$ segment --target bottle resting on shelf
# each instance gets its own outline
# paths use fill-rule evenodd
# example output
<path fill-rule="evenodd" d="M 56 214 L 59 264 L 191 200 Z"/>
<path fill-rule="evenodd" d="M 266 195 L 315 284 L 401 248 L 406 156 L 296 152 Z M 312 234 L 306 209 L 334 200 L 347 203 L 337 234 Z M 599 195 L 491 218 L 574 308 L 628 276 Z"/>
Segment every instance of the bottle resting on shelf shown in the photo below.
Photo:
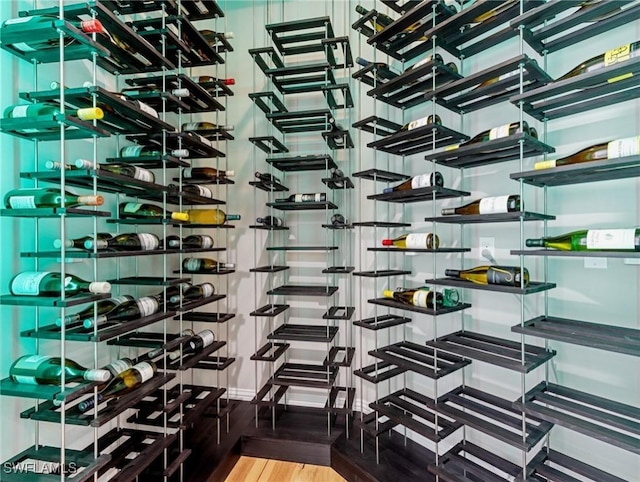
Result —
<path fill-rule="evenodd" d="M 191 338 L 182 346 L 182 350 L 177 350 L 173 351 L 168 354 L 169 359 L 173 361 L 181 358 L 182 356 L 199 352 L 208 346 L 212 345 L 216 341 L 215 334 L 210 330 L 206 329 L 196 334 Z"/>
<path fill-rule="evenodd" d="M 212 259 L 206 258 L 187 258 L 183 260 L 182 266 L 184 271 L 187 272 L 208 271 L 213 272 L 219 271 L 225 269 L 232 269 L 236 266 L 232 263 L 222 263 Z"/>
<path fill-rule="evenodd" d="M 534 169 L 537 170 L 553 168 L 566 165 L 591 162 L 609 159 L 615 159 L 623 157 L 634 156 L 640 154 L 640 135 L 633 137 L 620 139 L 604 143 L 597 144 L 581 150 L 569 156 L 560 159 L 543 161 L 538 162 L 534 164 Z"/>
<path fill-rule="evenodd" d="M 384 83 L 395 78 L 400 74 L 392 70 L 389 65 L 383 62 L 371 62 L 361 57 L 356 57 L 356 63 L 364 67 L 372 66 L 374 67 L 373 72 L 374 77 L 379 81 Z"/>
<path fill-rule="evenodd" d="M 436 306 L 442 306 L 443 302 L 443 298 L 442 293 L 438 292 L 432 291 L 425 287 L 425 288 L 412 289 L 396 288 L 396 290 L 384 290 L 382 295 L 386 298 L 390 298 L 405 304 L 421 307 L 434 307 L 434 301 Z"/>
<path fill-rule="evenodd" d="M 159 311 L 161 305 L 156 298 L 151 296 L 141 298 L 128 301 L 120 304 L 106 314 L 95 317 L 90 316 L 83 320 L 83 326 L 88 329 L 94 326 L 101 326 L 107 323 L 119 323 L 147 317 L 152 315 Z"/>
<path fill-rule="evenodd" d="M 223 225 L 228 221 L 240 220 L 242 216 L 235 214 L 227 214 L 218 209 L 191 209 L 186 211 L 192 224 L 202 224 Z"/>
<path fill-rule="evenodd" d="M 62 197 L 59 189 L 49 188 L 28 188 L 24 189 L 15 189 L 8 192 L 5 196 L 4 201 L 5 207 L 13 209 L 59 208 L 62 208 Z M 104 198 L 99 195 L 95 195 L 78 196 L 65 191 L 64 195 L 65 207 L 68 208 L 84 205 L 93 206 L 99 206 L 103 204 Z"/>
<path fill-rule="evenodd" d="M 399 131 L 399 132 L 408 131 L 421 127 L 434 124 L 437 125 L 442 125 L 442 122 L 440 116 L 430 114 L 430 115 L 411 121 L 403 125 Z"/>
<path fill-rule="evenodd" d="M 108 370 L 100 369 L 87 369 L 69 358 L 65 358 L 65 363 L 63 367 L 62 363 L 62 359 L 57 357 L 38 355 L 26 355 L 17 359 L 11 366 L 9 370 L 9 377 L 17 383 L 33 385 L 60 385 L 62 378 L 62 373 L 65 372 L 65 383 L 77 381 L 88 381 L 105 382 L 111 378 L 111 374 Z"/>
<path fill-rule="evenodd" d="M 595 56 L 576 66 L 555 81 L 557 82 L 574 77 L 622 62 L 637 56 L 640 49 L 640 41 L 636 41 L 610 50 L 602 54 Z M 607 80 L 609 83 L 630 77 L 634 74 L 630 72 Z"/>
<path fill-rule="evenodd" d="M 305 193 L 303 194 L 293 194 L 286 198 L 278 199 L 275 200 L 276 203 L 283 202 L 281 203 L 288 202 L 303 203 L 322 202 L 326 202 L 326 193 Z"/>
<path fill-rule="evenodd" d="M 13 295 L 20 296 L 32 296 L 55 297 L 59 297 L 63 288 L 66 296 L 73 296 L 82 293 L 88 293 L 101 294 L 110 292 L 111 286 L 109 282 L 92 282 L 86 281 L 72 274 L 66 273 L 64 280 L 59 272 L 44 272 L 26 271 L 14 276 L 10 283 L 10 291 Z"/>
<path fill-rule="evenodd" d="M 331 218 L 330 223 L 335 226 L 342 226 L 347 224 L 347 221 L 343 215 L 338 213 L 334 213 Z"/>
<path fill-rule="evenodd" d="M 155 176 L 152 171 L 129 164 L 121 163 L 108 163 L 104 164 L 96 164 L 95 168 L 98 169 L 125 176 L 138 180 L 151 183 L 155 183 Z M 93 169 L 94 165 L 92 161 L 79 158 L 74 161 L 74 167 L 78 169 Z"/>
<path fill-rule="evenodd" d="M 477 284 L 490 284 L 520 287 L 522 279 L 524 288 L 529 285 L 529 271 L 524 267 L 524 276 L 521 275 L 520 267 L 510 266 L 490 266 L 484 265 L 465 270 L 445 269 L 445 275 L 449 277 L 457 278 Z"/>
<path fill-rule="evenodd" d="M 88 240 L 93 239 L 93 235 L 88 235 L 80 238 L 64 240 L 64 243 L 61 239 L 57 239 L 53 241 L 53 247 L 56 249 L 60 249 L 63 245 L 67 248 L 71 248 L 84 249 L 84 242 Z M 96 233 L 96 239 L 100 240 L 104 239 L 108 239 L 114 236 L 109 233 Z"/>
<path fill-rule="evenodd" d="M 191 180 L 215 180 L 219 178 L 224 178 L 231 177 L 235 176 L 235 171 L 231 170 L 219 170 L 214 168 L 206 167 L 201 167 L 195 168 L 183 168 L 183 178 Z"/>
<path fill-rule="evenodd" d="M 281 182 L 280 178 L 279 178 L 274 175 L 267 173 L 265 173 L 255 172 L 255 177 L 261 181 L 268 183 L 276 183 L 280 184 Z"/>
<path fill-rule="evenodd" d="M 212 236 L 206 235 L 191 235 L 185 236 L 182 240 L 182 249 L 208 249 L 214 247 L 214 240 Z"/>
<path fill-rule="evenodd" d="M 131 295 L 124 295 L 104 300 L 97 301 L 96 312 L 97 316 L 104 315 L 108 313 L 121 304 L 134 299 Z M 64 323 L 66 326 L 78 324 L 82 323 L 84 319 L 94 316 L 94 309 L 93 305 L 90 305 L 77 313 L 65 316 Z M 58 317 L 55 321 L 56 326 L 62 326 L 63 322 L 62 318 Z"/>
<path fill-rule="evenodd" d="M 103 240 L 97 240 L 89 239 L 84 242 L 84 249 L 93 251 L 94 247 L 98 250 L 104 250 L 109 249 L 119 251 L 152 251 L 158 249 L 160 242 L 159 238 L 154 233 L 121 233 L 109 239 Z"/>
<path fill-rule="evenodd" d="M 512 212 L 517 212 L 523 210 L 521 200 L 519 195 L 504 195 L 506 196 L 489 197 L 483 198 L 462 206 L 454 208 L 444 208 L 440 211 L 443 216 L 450 215 L 475 215 L 492 214 Z"/>
<path fill-rule="evenodd" d="M 396 186 L 385 188 L 382 193 L 386 194 L 389 193 L 435 186 L 442 187 L 444 184 L 444 179 L 442 174 L 438 171 L 430 173 L 426 173 L 421 175 L 415 176 L 408 180 Z"/>
<path fill-rule="evenodd" d="M 565 251 L 630 251 L 628 252 L 640 251 L 640 227 L 635 228 L 619 229 L 598 229 L 580 230 L 556 236 L 526 239 L 526 247 L 542 247 Z"/>
<path fill-rule="evenodd" d="M 181 221 L 189 221 L 189 214 L 182 212 L 164 212 L 162 207 L 153 204 L 143 203 L 124 202 L 119 205 L 119 214 L 121 218 L 151 219 L 156 218 L 162 218 L 166 216 L 174 220 Z"/>
<path fill-rule="evenodd" d="M 273 216 L 267 216 L 263 217 L 256 218 L 256 222 L 265 226 L 269 226 L 274 227 L 283 226 L 284 224 L 283 220 L 281 218 Z"/>
<path fill-rule="evenodd" d="M 163 152 L 154 146 L 133 145 L 122 147 L 120 151 L 120 157 L 159 157 L 163 156 Z M 174 149 L 169 152 L 172 157 L 183 158 L 189 157 L 189 151 L 186 149 Z"/>
<path fill-rule="evenodd" d="M 382 246 L 392 246 L 405 249 L 438 249 L 440 242 L 438 236 L 432 233 L 414 233 L 410 234 L 405 234 L 393 239 L 382 239 Z"/>

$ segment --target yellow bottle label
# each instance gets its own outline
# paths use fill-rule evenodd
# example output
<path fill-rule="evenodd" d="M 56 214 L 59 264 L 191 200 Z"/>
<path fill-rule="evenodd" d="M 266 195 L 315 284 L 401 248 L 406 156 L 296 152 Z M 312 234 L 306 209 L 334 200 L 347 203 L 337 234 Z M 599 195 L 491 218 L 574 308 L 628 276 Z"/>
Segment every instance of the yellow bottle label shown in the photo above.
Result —
<path fill-rule="evenodd" d="M 631 44 L 627 44 L 611 50 L 610 50 L 605 53 L 604 60 L 605 67 L 613 65 L 627 60 L 630 58 L 631 50 Z M 631 77 L 634 75 L 631 73 L 627 73 L 611 78 L 606 82 L 611 83 L 623 80 Z"/>
<path fill-rule="evenodd" d="M 534 170 L 540 170 L 554 168 L 556 167 L 556 160 L 549 160 L 545 161 L 541 161 L 534 164 Z"/>

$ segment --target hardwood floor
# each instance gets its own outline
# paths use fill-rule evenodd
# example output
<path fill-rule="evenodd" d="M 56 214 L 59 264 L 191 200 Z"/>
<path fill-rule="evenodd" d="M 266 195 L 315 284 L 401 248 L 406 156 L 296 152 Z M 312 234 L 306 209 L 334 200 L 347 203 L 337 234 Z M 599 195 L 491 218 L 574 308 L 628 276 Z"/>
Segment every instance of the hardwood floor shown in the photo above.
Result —
<path fill-rule="evenodd" d="M 239 460 L 230 473 L 225 482 L 347 482 L 343 478 L 329 467 L 259 458 L 247 457 L 243 456 Z"/>

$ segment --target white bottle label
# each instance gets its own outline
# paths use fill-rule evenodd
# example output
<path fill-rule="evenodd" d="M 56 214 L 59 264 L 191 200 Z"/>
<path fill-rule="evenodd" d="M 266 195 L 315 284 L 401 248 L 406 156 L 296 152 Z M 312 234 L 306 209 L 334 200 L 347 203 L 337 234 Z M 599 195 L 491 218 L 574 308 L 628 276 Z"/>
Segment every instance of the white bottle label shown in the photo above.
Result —
<path fill-rule="evenodd" d="M 209 330 L 205 330 L 197 334 L 202 340 L 203 342 L 203 348 L 212 344 L 215 340 L 215 335 Z"/>
<path fill-rule="evenodd" d="M 123 211 L 125 213 L 135 213 L 142 207 L 142 203 L 132 203 L 130 202 L 125 204 Z"/>
<path fill-rule="evenodd" d="M 215 290 L 212 284 L 208 283 L 204 283 L 202 284 L 203 298 L 207 298 L 213 295 Z"/>
<path fill-rule="evenodd" d="M 416 291 L 413 296 L 412 303 L 414 306 L 423 307 L 428 307 L 428 296 L 429 290 L 416 290 Z"/>
<path fill-rule="evenodd" d="M 134 179 L 152 183 L 155 182 L 155 178 L 154 174 L 150 171 L 149 170 L 137 167 L 134 166 L 135 170 L 134 175 Z"/>
<path fill-rule="evenodd" d="M 492 140 L 501 138 L 509 136 L 510 124 L 506 124 L 501 126 L 492 128 L 490 131 L 489 135 L 489 139 Z"/>
<path fill-rule="evenodd" d="M 27 110 L 29 106 L 30 105 L 21 105 L 19 106 L 15 106 L 12 111 L 11 116 L 11 117 L 15 118 L 22 117 L 27 117 Z"/>
<path fill-rule="evenodd" d="M 194 122 L 190 123 L 186 123 L 183 129 L 183 131 L 187 131 L 196 130 L 198 127 L 198 122 Z"/>
<path fill-rule="evenodd" d="M 417 128 L 424 126 L 429 124 L 428 119 L 429 121 L 429 116 L 428 116 L 410 122 L 408 126 L 408 130 L 410 131 Z"/>
<path fill-rule="evenodd" d="M 200 268 L 201 262 L 199 258 L 191 258 L 186 260 L 186 264 L 185 264 L 187 272 L 188 271 L 198 271 Z"/>
<path fill-rule="evenodd" d="M 14 367 L 16 369 L 25 370 L 29 370 L 35 372 L 40 365 L 42 363 L 53 357 L 48 356 L 38 355 L 32 355 L 21 358 L 17 361 Z M 14 375 L 13 378 L 16 382 L 21 383 L 37 385 L 36 378 L 31 376 L 19 375 Z"/>
<path fill-rule="evenodd" d="M 508 201 L 509 195 L 504 196 L 481 198 L 479 209 L 480 214 L 508 213 Z"/>
<path fill-rule="evenodd" d="M 141 375 L 141 384 L 149 380 L 153 377 L 154 373 L 153 367 L 149 363 L 145 362 L 141 362 L 133 366 Z"/>
<path fill-rule="evenodd" d="M 611 141 L 607 144 L 607 157 L 610 159 L 631 156 L 640 154 L 640 136 Z"/>
<path fill-rule="evenodd" d="M 156 118 L 158 118 L 158 112 L 153 108 L 147 104 L 143 102 L 138 100 L 138 105 L 139 109 L 148 114 Z"/>
<path fill-rule="evenodd" d="M 155 298 L 147 297 L 142 297 L 144 298 L 137 299 L 136 303 L 141 313 L 141 317 L 149 316 L 153 314 L 157 311 L 158 307 L 158 303 Z"/>
<path fill-rule="evenodd" d="M 107 365 L 107 369 L 111 368 L 110 372 L 117 374 L 119 374 L 132 367 L 131 363 L 125 360 L 116 360 Z"/>
<path fill-rule="evenodd" d="M 207 249 L 213 247 L 214 243 L 214 241 L 212 237 L 207 235 L 202 235 L 201 238 L 201 242 L 202 246 L 200 247 Z"/>
<path fill-rule="evenodd" d="M 198 189 L 199 193 L 200 196 L 208 198 L 212 198 L 213 194 L 211 190 L 207 187 L 206 186 L 196 185 Z"/>
<path fill-rule="evenodd" d="M 32 16 L 26 16 L 28 17 L 23 17 L 13 18 L 5 21 L 4 24 L 5 26 L 8 25 L 28 22 L 34 18 L 36 18 Z"/>
<path fill-rule="evenodd" d="M 26 295 L 35 296 L 39 295 L 40 291 L 39 289 L 41 280 L 51 272 L 24 272 L 17 275 L 13 280 L 11 284 L 11 292 L 15 295 Z"/>
<path fill-rule="evenodd" d="M 423 175 L 414 176 L 411 181 L 411 189 L 415 189 L 432 186 L 431 181 L 431 174 L 421 174 Z"/>
<path fill-rule="evenodd" d="M 155 235 L 148 233 L 137 233 L 143 251 L 148 251 L 157 249 L 159 245 L 159 239 Z"/>
<path fill-rule="evenodd" d="M 116 296 L 118 297 L 113 297 L 112 300 L 114 302 L 118 305 L 128 301 L 131 300 L 126 296 Z"/>
<path fill-rule="evenodd" d="M 587 249 L 629 249 L 633 250 L 635 247 L 635 228 L 629 229 L 614 229 L 592 230 L 588 230 L 587 235 Z"/>
<path fill-rule="evenodd" d="M 9 204 L 12 209 L 35 209 L 36 207 L 35 200 L 35 196 L 11 196 L 9 199 Z"/>
<path fill-rule="evenodd" d="M 137 157 L 142 150 L 143 147 L 138 145 L 133 145 L 135 146 L 129 146 L 125 148 L 121 151 L 121 156 L 124 157 Z"/>
<path fill-rule="evenodd" d="M 185 168 L 183 171 L 183 177 L 187 179 L 191 179 L 192 177 L 192 168 Z"/>
<path fill-rule="evenodd" d="M 208 146 L 212 146 L 212 143 L 208 139 L 203 136 L 196 133 L 192 133 L 197 137 L 199 141 Z"/>
<path fill-rule="evenodd" d="M 426 233 L 415 233 L 407 235 L 405 242 L 407 248 L 412 249 L 426 249 L 429 235 Z"/>

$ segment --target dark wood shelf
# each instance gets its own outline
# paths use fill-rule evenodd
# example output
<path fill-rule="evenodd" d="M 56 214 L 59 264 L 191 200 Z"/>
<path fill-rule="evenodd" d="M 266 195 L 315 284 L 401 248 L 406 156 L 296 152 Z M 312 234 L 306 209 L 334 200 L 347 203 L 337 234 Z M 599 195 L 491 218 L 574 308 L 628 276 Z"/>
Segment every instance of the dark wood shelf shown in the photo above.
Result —
<path fill-rule="evenodd" d="M 290 151 L 283 143 L 273 136 L 258 136 L 256 137 L 250 137 L 249 141 L 264 152 L 268 154 L 272 154 L 285 153 Z"/>
<path fill-rule="evenodd" d="M 523 373 L 527 373 L 550 360 L 556 355 L 556 350 L 546 350 L 542 347 L 524 344 L 524 364 L 521 360 L 521 343 L 509 340 L 467 331 L 458 331 L 426 342 L 427 345 L 442 351 L 452 353 L 469 359 L 478 360 L 497 366 Z"/>
<path fill-rule="evenodd" d="M 169 154 L 165 155 L 150 156 L 108 157 L 105 159 L 108 163 L 124 163 L 144 167 L 148 169 L 161 169 L 164 165 L 168 168 L 177 167 L 190 167 L 190 161 L 175 157 Z"/>
<path fill-rule="evenodd" d="M 251 229 L 257 229 L 270 231 L 289 230 L 289 227 L 285 226 L 269 226 L 261 224 L 262 225 L 252 225 L 248 227 Z"/>
<path fill-rule="evenodd" d="M 339 250 L 338 246 L 270 246 L 265 248 L 266 251 L 330 251 Z"/>
<path fill-rule="evenodd" d="M 67 217 L 110 217 L 111 213 L 107 211 L 101 211 L 82 208 L 36 208 L 34 209 L 0 209 L 0 217 L 14 217 L 37 218 L 56 218 L 64 215 Z"/>
<path fill-rule="evenodd" d="M 99 382 L 81 383 L 71 383 L 64 387 L 57 385 L 32 385 L 16 382 L 9 378 L 5 378 L 0 381 L 0 393 L 5 396 L 45 400 L 56 400 L 56 403 L 64 401 L 69 402 L 77 399 L 83 395 L 92 393 L 94 388 L 99 385 Z"/>
<path fill-rule="evenodd" d="M 220 369 L 217 363 L 215 363 L 216 359 L 220 359 L 225 368 L 235 360 L 230 358 L 215 356 L 210 356 L 228 344 L 224 341 L 214 341 L 212 344 L 195 353 L 190 353 L 174 360 L 169 360 L 165 359 L 159 364 L 159 368 L 170 371 L 185 371 L 193 368 L 204 369 L 212 369 L 216 370 Z M 211 362 L 213 362 L 213 366 L 210 366 Z M 223 363 L 228 361 L 228 364 Z"/>
<path fill-rule="evenodd" d="M 353 406 L 355 399 L 356 389 L 352 387 L 335 386 L 331 388 L 329 396 L 323 410 L 332 414 L 351 414 L 353 411 Z M 342 393 L 345 401 L 342 406 L 338 406 L 340 399 Z"/>
<path fill-rule="evenodd" d="M 369 365 L 364 366 L 359 369 L 354 370 L 353 374 L 365 380 L 370 383 L 377 384 L 394 377 L 405 373 L 407 369 L 385 361 L 377 361 Z"/>
<path fill-rule="evenodd" d="M 372 299 L 368 300 L 369 303 L 386 307 L 409 311 L 436 316 L 443 315 L 463 310 L 471 307 L 471 305 L 466 303 L 461 303 L 453 307 L 440 307 L 435 310 L 431 308 L 420 307 L 403 303 L 389 298 L 380 298 L 376 299 Z"/>
<path fill-rule="evenodd" d="M 374 134 L 376 138 L 380 136 L 389 136 L 395 134 L 401 129 L 402 125 L 383 118 L 376 115 L 372 115 L 365 118 L 352 124 L 352 127 L 367 132 Z"/>
<path fill-rule="evenodd" d="M 237 315 L 234 313 L 223 313 L 201 312 L 192 312 L 188 313 L 184 313 L 181 318 L 185 321 L 203 323 L 224 323 L 230 320 Z M 179 320 L 181 316 L 176 316 L 173 320 Z"/>
<path fill-rule="evenodd" d="M 283 172 L 295 172 L 316 171 L 320 170 L 325 171 L 338 167 L 331 156 L 327 154 L 308 154 L 310 155 L 305 155 L 271 158 L 267 158 L 266 161 L 275 168 Z"/>
<path fill-rule="evenodd" d="M 286 343 L 268 342 L 257 350 L 255 354 L 250 357 L 250 360 L 256 361 L 273 362 L 277 360 L 286 352 L 290 345 Z"/>
<path fill-rule="evenodd" d="M 543 315 L 524 322 L 523 326 L 519 325 L 512 326 L 511 331 L 524 334 L 588 347 L 640 357 L 640 330 L 636 329 L 575 320 Z"/>
<path fill-rule="evenodd" d="M 625 482 L 625 480 L 605 472 L 583 462 L 563 454 L 547 447 L 543 447 L 539 453 L 535 456 L 527 466 L 527 479 L 535 480 L 535 478 L 547 479 L 551 476 L 555 477 L 559 482 L 575 480 L 575 474 L 579 474 L 585 480 L 589 482 Z M 521 476 L 516 479 L 517 482 L 524 482 Z"/>
<path fill-rule="evenodd" d="M 358 272 L 354 272 L 352 276 L 356 276 L 370 278 L 376 278 L 389 277 L 410 275 L 412 271 L 406 270 L 402 270 L 384 269 L 382 270 L 364 271 Z"/>
<path fill-rule="evenodd" d="M 451 215 L 435 217 L 427 217 L 424 221 L 452 224 L 472 224 L 491 223 L 514 222 L 519 222 L 521 218 L 524 221 L 534 221 L 555 220 L 556 216 L 524 211 L 492 214 L 470 215 Z"/>
<path fill-rule="evenodd" d="M 66 297 L 64 301 L 59 297 L 24 296 L 6 295 L 0 295 L 0 305 L 23 306 L 58 307 L 70 307 L 93 302 L 108 298 L 112 295 L 110 293 L 100 294 L 82 294 Z"/>
<path fill-rule="evenodd" d="M 560 257 L 583 258 L 593 257 L 600 258 L 640 258 L 640 252 L 636 251 L 571 251 L 548 249 L 527 249 L 523 250 L 511 250 L 510 255 L 538 256 L 549 257 Z"/>
<path fill-rule="evenodd" d="M 101 128 L 94 126 L 91 121 L 85 121 L 73 116 L 67 114 L 57 113 L 58 114 L 43 115 L 32 117 L 0 118 L 0 131 L 24 139 L 46 141 L 52 140 L 56 141 L 60 141 L 60 123 L 65 126 L 65 140 L 84 139 L 88 139 L 96 137 L 109 137 L 109 132 Z"/>
<path fill-rule="evenodd" d="M 551 187 L 602 181 L 631 178 L 640 176 L 640 155 L 611 159 L 561 166 L 549 169 L 533 170 L 510 174 L 511 179 L 518 180 L 522 179 L 524 183 L 540 187 L 550 186 Z"/>
<path fill-rule="evenodd" d="M 470 252 L 472 250 L 469 248 L 454 248 L 440 247 L 436 249 L 430 249 L 426 248 L 422 249 L 414 248 L 381 247 L 373 247 L 371 248 L 367 248 L 367 251 L 378 252 L 384 252 L 407 253 L 441 253 L 445 254 Z"/>
<path fill-rule="evenodd" d="M 355 307 L 347 306 L 331 306 L 325 314 L 323 314 L 322 319 L 335 320 L 350 320 L 353 315 L 355 311 Z"/>
<path fill-rule="evenodd" d="M 463 289 L 465 288 L 470 289 L 525 295 L 546 291 L 557 287 L 556 283 L 534 282 L 530 282 L 524 289 L 517 286 L 494 285 L 490 284 L 485 285 L 455 278 L 438 278 L 425 280 L 425 284 L 430 284 L 442 286 L 452 286 Z"/>
<path fill-rule="evenodd" d="M 640 408 L 624 404 L 580 391 L 554 384 L 542 382 L 528 392 L 524 398 L 524 404 L 521 398 L 512 405 L 518 409 L 533 417 L 537 417 L 618 447 L 640 455 Z"/>
<path fill-rule="evenodd" d="M 249 181 L 249 185 L 253 186 L 258 189 L 262 190 L 266 192 L 285 192 L 290 190 L 287 187 L 277 182 L 271 181 Z"/>
<path fill-rule="evenodd" d="M 348 274 L 354 271 L 356 267 L 350 266 L 333 266 L 323 269 L 321 272 L 324 274 Z"/>
<path fill-rule="evenodd" d="M 249 272 L 266 273 L 274 273 L 284 271 L 290 269 L 289 266 L 288 266 L 267 265 L 267 266 L 258 267 L 249 269 Z"/>
<path fill-rule="evenodd" d="M 333 133 L 333 131 L 323 132 L 321 134 L 324 140 L 327 144 L 329 148 L 333 150 L 350 149 L 354 147 L 354 144 L 349 131 L 345 129 L 339 129 Z"/>
<path fill-rule="evenodd" d="M 325 210 L 329 209 L 331 210 L 338 209 L 338 206 L 333 203 L 329 201 L 313 202 L 290 202 L 270 202 L 266 203 L 266 207 L 272 207 L 279 210 L 286 211 L 294 211 L 317 210 Z"/>
<path fill-rule="evenodd" d="M 353 324 L 362 328 L 370 330 L 378 330 L 392 327 L 411 322 L 411 318 L 403 317 L 395 315 L 381 315 L 356 321 L 354 321 Z"/>
<path fill-rule="evenodd" d="M 250 316 L 261 317 L 274 317 L 282 313 L 287 310 L 291 306 L 284 304 L 268 304 L 264 306 L 257 309 L 250 313 Z"/>
<path fill-rule="evenodd" d="M 350 367 L 353 361 L 355 354 L 355 347 L 333 346 L 329 350 L 329 351 L 323 363 L 324 366 L 341 367 Z"/>
<path fill-rule="evenodd" d="M 333 386 L 338 373 L 338 367 L 326 367 L 322 365 L 314 365 L 298 363 L 284 363 L 276 371 L 273 377 L 270 379 L 269 383 L 276 386 L 294 386 L 310 388 L 328 389 Z"/>
<path fill-rule="evenodd" d="M 347 176 L 342 176 L 338 177 L 334 177 L 322 178 L 321 180 L 329 189 L 336 190 L 352 189 L 355 187 L 351 179 Z"/>
<path fill-rule="evenodd" d="M 166 148 L 167 152 L 176 149 L 186 149 L 189 153 L 189 159 L 199 159 L 225 157 L 225 154 L 217 149 L 211 141 L 193 131 L 184 131 L 182 132 L 169 132 L 165 134 L 166 138 L 166 145 L 163 141 L 163 133 L 159 133 L 131 135 L 125 136 L 130 141 L 145 145 L 155 145 L 160 151 Z"/>
<path fill-rule="evenodd" d="M 192 310 L 200 307 L 226 298 L 226 295 L 222 294 L 219 294 L 198 300 L 185 303 L 180 307 L 180 306 L 175 307 L 175 311 L 180 312 L 184 312 Z"/>
<path fill-rule="evenodd" d="M 333 326 L 290 324 L 284 324 L 271 333 L 267 335 L 267 339 L 274 340 L 299 341 L 312 342 L 319 342 L 328 343 L 332 341 L 338 332 L 338 328 Z"/>
<path fill-rule="evenodd" d="M 357 172 L 352 174 L 353 177 L 380 182 L 400 182 L 411 178 L 411 176 L 378 169 L 368 169 L 368 170 Z"/>
<path fill-rule="evenodd" d="M 162 348 L 168 352 L 176 349 L 182 344 L 188 341 L 191 337 L 187 335 L 182 336 L 178 334 L 173 334 L 167 333 L 166 335 L 162 332 L 139 332 L 135 332 L 126 334 L 113 340 L 108 341 L 108 345 L 122 346 L 143 348 L 153 350 Z M 167 340 L 165 344 L 165 339 Z"/>
<path fill-rule="evenodd" d="M 216 247 L 214 248 L 197 248 L 175 249 L 164 250 L 160 249 L 142 251 L 127 251 L 101 250 L 95 253 L 91 251 L 77 250 L 69 249 L 65 254 L 65 258 L 70 259 L 100 259 L 126 257 L 138 257 L 156 255 L 187 253 L 201 253 L 225 251 L 227 248 Z M 60 258 L 60 251 L 54 249 L 53 251 L 31 252 L 26 252 L 20 253 L 20 256 L 26 258 Z M 174 271 L 175 274 L 180 271 Z"/>
<path fill-rule="evenodd" d="M 536 418 L 526 418 L 526 435 L 523 441 L 522 412 L 509 401 L 483 391 L 468 386 L 457 388 L 439 398 L 436 406 L 439 412 L 453 418 L 466 425 L 519 449 L 528 451 L 541 441 L 554 425 Z"/>
<path fill-rule="evenodd" d="M 436 186 L 427 187 L 370 195 L 366 198 L 371 200 L 398 203 L 407 203 L 433 201 L 436 200 L 468 196 L 472 193 L 466 191 L 462 191 Z"/>
<path fill-rule="evenodd" d="M 410 155 L 435 150 L 453 144 L 463 142 L 469 139 L 469 136 L 440 125 L 432 124 L 422 126 L 405 131 L 399 131 L 393 134 L 367 144 L 367 147 L 402 156 Z"/>
<path fill-rule="evenodd" d="M 258 392 L 251 401 L 250 404 L 262 407 L 275 407 L 286 392 L 289 386 L 287 385 L 276 385 L 268 381 Z"/>
<path fill-rule="evenodd" d="M 373 437 L 378 438 L 380 434 L 387 433 L 392 433 L 391 430 L 398 425 L 398 422 L 390 419 L 384 415 L 379 415 L 377 412 L 373 411 L 363 416 L 354 418 L 354 427 L 362 430 Z M 426 452 L 434 459 L 436 458 L 431 451 Z M 358 446 L 358 453 L 360 453 L 360 449 Z M 400 472 L 404 475 L 404 471 Z"/>
<path fill-rule="evenodd" d="M 330 119 L 334 119 L 329 109 L 315 109 L 313 110 L 291 112 L 279 112 L 266 114 L 267 120 L 271 122 L 275 128 L 284 134 L 292 134 L 314 132 L 327 131 L 331 126 Z"/>
<path fill-rule="evenodd" d="M 157 277 L 137 276 L 132 277 L 127 277 L 106 280 L 113 285 L 122 285 L 145 286 L 169 286 L 181 284 L 190 281 L 190 278 L 171 278 Z"/>
<path fill-rule="evenodd" d="M 356 222 L 352 223 L 353 226 L 358 227 L 366 227 L 393 228 L 410 227 L 411 223 L 394 222 L 382 221 L 371 221 L 369 222 Z"/>

